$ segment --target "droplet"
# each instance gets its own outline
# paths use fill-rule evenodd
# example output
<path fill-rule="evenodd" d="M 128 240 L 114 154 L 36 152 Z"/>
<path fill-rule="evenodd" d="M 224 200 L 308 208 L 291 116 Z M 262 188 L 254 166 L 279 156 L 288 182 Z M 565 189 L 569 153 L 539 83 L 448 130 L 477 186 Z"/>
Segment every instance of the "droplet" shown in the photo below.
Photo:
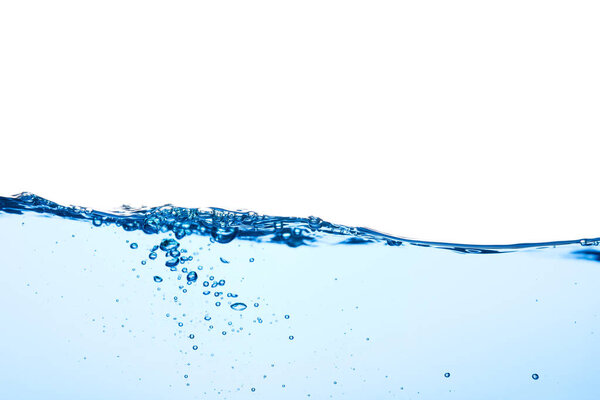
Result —
<path fill-rule="evenodd" d="M 539 379 L 539 375 L 537 373 L 533 373 L 535 374 L 532 374 L 532 378 L 533 380 L 537 380 Z"/>
<path fill-rule="evenodd" d="M 228 264 L 229 262 L 229 261 L 221 257 L 220 256 L 220 261 L 223 263 Z"/>
<path fill-rule="evenodd" d="M 242 303 L 235 303 L 230 306 L 233 310 L 240 311 L 242 311 L 246 309 L 247 308 L 246 304 Z"/>
<path fill-rule="evenodd" d="M 159 283 L 163 281 L 163 279 L 159 276 L 154 276 L 154 278 L 153 278 L 155 282 Z"/>
<path fill-rule="evenodd" d="M 130 248 L 132 249 L 136 249 L 138 248 L 138 244 L 134 242 L 130 244 Z"/>

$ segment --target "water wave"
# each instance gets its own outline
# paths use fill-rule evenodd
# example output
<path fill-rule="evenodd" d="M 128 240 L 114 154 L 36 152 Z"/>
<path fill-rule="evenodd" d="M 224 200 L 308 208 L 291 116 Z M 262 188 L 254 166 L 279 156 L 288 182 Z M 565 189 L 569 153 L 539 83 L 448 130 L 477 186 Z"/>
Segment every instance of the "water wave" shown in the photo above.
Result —
<path fill-rule="evenodd" d="M 495 253 L 513 251 L 521 249 L 568 245 L 578 243 L 584 246 L 592 246 L 600 244 L 600 237 L 546 242 L 521 243 L 498 245 L 463 244 L 417 240 L 394 236 L 364 227 L 353 227 L 332 223 L 313 216 L 306 218 L 262 215 L 252 211 L 233 211 L 221 208 L 187 208 L 174 206 L 169 204 L 150 208 L 134 208 L 126 205 L 112 212 L 101 211 L 79 206 L 64 206 L 28 192 L 24 192 L 10 197 L 0 197 L 0 213 L 20 214 L 24 212 L 34 212 L 49 216 L 57 216 L 69 219 L 89 221 L 95 226 L 112 225 L 120 226 L 126 231 L 140 230 L 147 234 L 155 234 L 171 232 L 179 239 L 189 235 L 211 236 L 215 242 L 228 243 L 235 239 L 279 243 L 292 247 L 307 245 L 330 244 L 357 245 L 373 243 L 380 243 L 390 246 L 411 245 L 441 248 L 463 253 Z"/>

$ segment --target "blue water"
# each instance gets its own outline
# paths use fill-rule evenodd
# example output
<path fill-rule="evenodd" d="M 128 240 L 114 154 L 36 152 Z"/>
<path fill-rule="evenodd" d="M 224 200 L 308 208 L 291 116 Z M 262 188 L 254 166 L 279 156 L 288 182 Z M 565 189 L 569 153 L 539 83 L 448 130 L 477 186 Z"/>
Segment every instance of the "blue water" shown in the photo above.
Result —
<path fill-rule="evenodd" d="M 339 226 L 314 218 L 273 217 L 218 209 L 199 210 L 171 207 L 137 210 L 127 208 L 111 213 L 61 206 L 29 193 L 13 197 L 0 197 L 0 300 L 2 304 L 0 338 L 0 399 L 596 399 L 600 398 L 600 240 L 592 239 L 506 246 L 483 246 L 420 242 L 384 235 L 368 229 Z"/>

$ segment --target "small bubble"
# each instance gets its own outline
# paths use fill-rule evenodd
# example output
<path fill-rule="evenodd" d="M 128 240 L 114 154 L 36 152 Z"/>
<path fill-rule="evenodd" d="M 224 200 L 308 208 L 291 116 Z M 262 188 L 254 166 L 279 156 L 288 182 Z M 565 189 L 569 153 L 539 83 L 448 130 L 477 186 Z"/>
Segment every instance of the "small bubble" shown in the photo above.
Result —
<path fill-rule="evenodd" d="M 255 259 L 254 258 L 250 258 L 249 261 L 250 263 L 251 261 L 251 263 L 255 261 Z"/>
<path fill-rule="evenodd" d="M 449 378 L 450 377 L 450 373 L 448 372 L 447 371 L 444 375 L 444 377 Z"/>
<path fill-rule="evenodd" d="M 196 346 L 195 344 L 192 348 L 193 350 L 197 350 L 198 348 L 197 344 Z"/>
<path fill-rule="evenodd" d="M 222 331 L 222 335 L 226 335 L 226 331 Z"/>
<path fill-rule="evenodd" d="M 152 261 L 153 260 L 157 258 L 157 253 L 153 251 L 149 253 L 149 257 Z"/>
<path fill-rule="evenodd" d="M 154 278 L 153 278 L 155 282 L 159 283 L 163 281 L 163 279 L 159 276 L 154 276 Z"/>
<path fill-rule="evenodd" d="M 251 389 L 252 392 L 255 392 L 256 390 L 253 386 Z"/>
<path fill-rule="evenodd" d="M 166 261 L 165 264 L 167 267 L 172 268 L 176 267 L 179 263 L 179 259 L 178 258 L 174 258 Z"/>
<path fill-rule="evenodd" d="M 207 315 L 204 317 L 204 320 L 209 321 L 211 320 L 211 317 Z"/>
<path fill-rule="evenodd" d="M 259 307 L 259 303 L 254 303 L 254 307 Z"/>
<path fill-rule="evenodd" d="M 289 340 L 293 340 L 294 338 L 294 336 L 290 335 L 289 338 Z"/>
<path fill-rule="evenodd" d="M 164 239 L 160 244 L 160 249 L 164 251 L 169 251 L 173 249 L 177 249 L 179 247 L 179 243 L 176 240 L 172 239 Z"/>
<path fill-rule="evenodd" d="M 224 286 L 225 284 L 225 279 L 224 281 L 223 279 L 218 282 L 218 283 L 220 286 Z"/>
<path fill-rule="evenodd" d="M 179 327 L 182 327 L 183 325 L 182 321 L 181 323 L 180 321 L 178 324 Z"/>
<path fill-rule="evenodd" d="M 138 244 L 134 242 L 130 244 L 130 248 L 132 249 L 136 249 L 138 248 Z"/>
<path fill-rule="evenodd" d="M 246 304 L 242 303 L 235 303 L 230 306 L 233 310 L 240 311 L 242 311 L 246 309 L 247 308 Z"/>
<path fill-rule="evenodd" d="M 198 277 L 196 272 L 194 271 L 192 271 L 187 274 L 187 281 L 190 283 L 196 282 L 196 281 Z"/>
<path fill-rule="evenodd" d="M 539 379 L 539 375 L 537 373 L 533 373 L 535 374 L 532 374 L 532 378 L 533 380 L 537 380 Z"/>
<path fill-rule="evenodd" d="M 187 379 L 188 377 L 187 373 L 185 376 L 184 374 L 184 378 Z"/>
<path fill-rule="evenodd" d="M 221 305 L 221 302 L 216 302 L 215 304 L 217 307 Z"/>
<path fill-rule="evenodd" d="M 289 315 L 285 315 L 284 317 L 285 319 L 289 319 L 291 317 Z"/>
<path fill-rule="evenodd" d="M 189 337 L 190 339 L 194 339 L 195 337 L 195 335 L 194 334 L 190 334 Z"/>

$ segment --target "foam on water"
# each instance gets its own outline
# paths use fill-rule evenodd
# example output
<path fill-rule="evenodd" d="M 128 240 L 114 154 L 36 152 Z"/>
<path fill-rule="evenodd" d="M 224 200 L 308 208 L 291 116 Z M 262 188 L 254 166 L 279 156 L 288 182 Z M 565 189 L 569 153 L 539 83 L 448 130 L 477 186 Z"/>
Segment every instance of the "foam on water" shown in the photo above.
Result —
<path fill-rule="evenodd" d="M 0 197 L 0 278 L 3 321 L 0 336 L 0 398 L 21 399 L 252 399 L 507 399 L 597 399 L 600 395 L 600 320 L 598 316 L 600 276 L 599 238 L 544 243 L 486 246 L 414 241 L 387 235 L 369 229 L 341 226 L 315 218 L 276 217 L 219 209 L 193 209 L 168 206 L 145 209 L 124 208 L 111 213 L 70 206 L 62 206 L 26 192 L 15 197 Z"/>

